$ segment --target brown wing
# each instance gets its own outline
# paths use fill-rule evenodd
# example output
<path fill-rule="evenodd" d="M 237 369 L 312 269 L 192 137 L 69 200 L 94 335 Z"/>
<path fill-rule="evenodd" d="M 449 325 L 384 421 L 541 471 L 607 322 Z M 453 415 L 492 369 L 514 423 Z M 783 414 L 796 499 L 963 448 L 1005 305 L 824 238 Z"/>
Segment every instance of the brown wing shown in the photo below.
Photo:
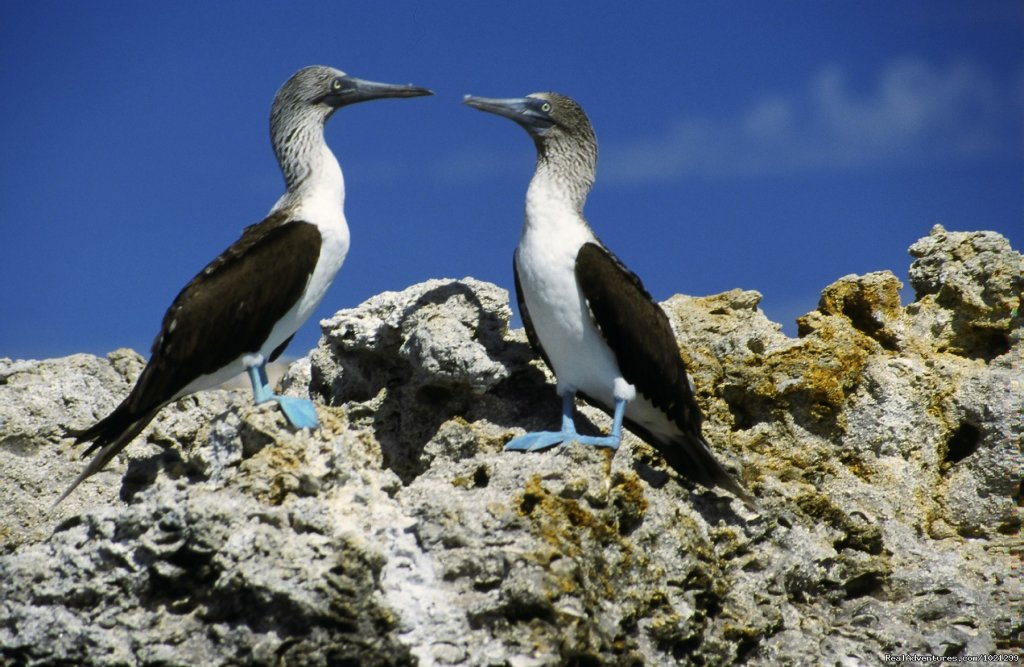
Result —
<path fill-rule="evenodd" d="M 702 415 L 694 397 L 668 318 L 646 290 L 639 278 L 625 267 L 610 251 L 595 243 L 587 243 L 581 249 L 575 262 L 578 282 L 597 326 L 615 356 L 624 378 L 666 415 L 682 432 L 682 437 L 668 441 L 657 437 L 641 425 L 626 419 L 627 427 L 662 453 L 668 463 L 681 474 L 708 487 L 719 486 L 732 492 L 753 509 L 757 508 L 756 501 L 720 464 L 701 434 Z"/>
<path fill-rule="evenodd" d="M 576 271 L 581 290 L 598 328 L 614 354 L 624 378 L 661 410 L 684 432 L 700 433 L 702 418 L 687 377 L 687 372 L 667 317 L 646 290 L 638 277 L 624 266 L 610 251 L 595 243 L 583 244 L 576 258 Z"/>
<path fill-rule="evenodd" d="M 312 224 L 288 220 L 284 214 L 275 214 L 245 229 L 240 239 L 209 264 L 182 289 L 164 316 L 161 331 L 154 343 L 150 360 L 127 398 L 107 417 L 75 436 L 79 444 L 92 441 L 92 445 L 83 452 L 82 457 L 99 450 L 86 468 L 57 501 L 61 501 L 82 481 L 102 468 L 141 431 L 163 406 L 195 378 L 217 371 L 243 354 L 257 352 L 269 336 L 273 326 L 294 304 L 305 288 L 319 258 L 321 239 L 318 229 Z M 280 354 L 287 340 L 274 351 L 273 356 Z"/>
<path fill-rule="evenodd" d="M 154 343 L 150 360 L 128 400 L 133 414 L 143 413 L 166 401 L 200 375 L 214 372 L 244 354 L 258 351 L 269 335 L 273 326 L 297 301 L 305 288 L 319 258 L 321 235 L 315 225 L 286 219 L 284 214 L 276 214 L 245 230 L 239 240 L 211 262 L 182 289 L 164 316 L 161 331 Z"/>

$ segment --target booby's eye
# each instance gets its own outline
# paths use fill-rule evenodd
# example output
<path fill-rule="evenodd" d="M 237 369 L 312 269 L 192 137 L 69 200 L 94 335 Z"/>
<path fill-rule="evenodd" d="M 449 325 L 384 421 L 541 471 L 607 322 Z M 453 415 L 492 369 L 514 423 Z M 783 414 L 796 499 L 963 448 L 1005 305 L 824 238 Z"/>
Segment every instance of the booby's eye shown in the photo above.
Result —
<path fill-rule="evenodd" d="M 331 84 L 332 91 L 337 92 L 341 90 L 343 86 L 343 84 L 340 78 L 335 78 Z"/>
<path fill-rule="evenodd" d="M 550 112 L 552 107 L 550 103 L 548 102 L 544 102 L 541 106 L 541 110 L 546 113 Z"/>

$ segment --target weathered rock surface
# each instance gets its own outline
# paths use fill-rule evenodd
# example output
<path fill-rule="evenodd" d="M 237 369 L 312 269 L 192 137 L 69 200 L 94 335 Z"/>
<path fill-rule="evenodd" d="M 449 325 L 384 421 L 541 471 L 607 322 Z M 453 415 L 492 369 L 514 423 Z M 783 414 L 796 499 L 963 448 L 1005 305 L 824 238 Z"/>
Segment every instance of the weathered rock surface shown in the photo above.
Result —
<path fill-rule="evenodd" d="M 67 434 L 105 415 L 127 391 L 143 363 L 132 351 L 40 361 L 0 361 L 0 661 L 6 664 L 312 665 L 881 664 L 885 654 L 975 655 L 1020 650 L 1024 597 L 1021 590 L 1022 348 L 1020 333 L 1021 257 L 996 233 L 950 233 L 938 227 L 911 248 L 914 303 L 900 305 L 900 281 L 888 272 L 843 277 L 824 290 L 818 309 L 800 319 L 799 338 L 788 338 L 758 310 L 759 293 L 737 290 L 704 298 L 675 296 L 664 303 L 697 386 L 708 440 L 765 508 L 757 517 L 730 497 L 678 480 L 650 447 L 629 435 L 618 453 L 575 446 L 529 455 L 501 453 L 502 444 L 523 430 L 556 425 L 560 409 L 546 367 L 533 357 L 521 330 L 509 331 L 508 293 L 472 279 L 433 281 L 377 297 L 324 321 L 321 344 L 284 377 L 286 391 L 313 395 L 323 424 L 318 433 L 291 432 L 274 406 L 253 407 L 246 390 L 205 392 L 170 405 L 110 469 L 88 480 L 52 515 L 46 509 L 81 468 Z M 608 427 L 604 414 L 584 406 L 591 430 Z"/>

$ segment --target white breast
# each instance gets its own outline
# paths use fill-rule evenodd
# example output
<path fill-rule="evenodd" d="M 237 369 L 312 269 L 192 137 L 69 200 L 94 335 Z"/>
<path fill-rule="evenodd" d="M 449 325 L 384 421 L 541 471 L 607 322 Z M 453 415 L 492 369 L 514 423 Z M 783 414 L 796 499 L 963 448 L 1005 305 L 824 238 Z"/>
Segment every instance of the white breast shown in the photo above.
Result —
<path fill-rule="evenodd" d="M 572 209 L 565 206 L 551 189 L 533 183 L 528 191 L 526 221 L 515 258 L 524 298 L 533 327 L 553 367 L 560 394 L 570 391 L 582 391 L 610 406 L 616 378 L 621 377 L 615 358 L 594 325 L 575 275 L 575 261 L 579 250 L 586 242 L 597 242 L 592 232 Z"/>
<path fill-rule="evenodd" d="M 321 249 L 318 261 L 302 298 L 274 330 L 265 346 L 272 350 L 296 331 L 317 308 L 344 262 L 350 243 L 349 229 L 344 215 L 342 201 L 334 192 L 319 192 L 314 196 L 306 197 L 292 214 L 296 218 L 316 225 L 321 235 Z"/>

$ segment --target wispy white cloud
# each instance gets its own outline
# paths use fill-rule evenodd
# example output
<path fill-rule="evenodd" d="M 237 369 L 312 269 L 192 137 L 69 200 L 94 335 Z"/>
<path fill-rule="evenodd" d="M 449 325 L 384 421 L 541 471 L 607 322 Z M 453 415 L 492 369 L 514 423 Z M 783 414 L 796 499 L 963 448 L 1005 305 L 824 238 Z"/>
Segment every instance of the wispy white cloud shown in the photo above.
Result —
<path fill-rule="evenodd" d="M 819 70 L 801 93 L 793 95 L 771 95 L 755 101 L 746 109 L 726 118 L 682 117 L 659 133 L 624 141 L 603 141 L 600 177 L 603 182 L 663 181 L 686 175 L 729 176 L 845 169 L 915 161 L 958 160 L 1021 155 L 1024 150 L 1024 71 L 1012 82 L 1001 83 L 972 60 L 963 60 L 939 68 L 916 58 L 903 58 L 882 69 L 867 92 L 854 91 L 841 67 L 828 65 Z"/>
<path fill-rule="evenodd" d="M 507 154 L 481 146 L 472 146 L 448 154 L 438 159 L 432 170 L 435 178 L 444 182 L 464 183 L 490 179 L 496 176 L 506 176 L 517 172 L 527 174 L 528 162 L 520 163 L 508 159 Z M 532 160 L 532 153 L 526 155 Z"/>

